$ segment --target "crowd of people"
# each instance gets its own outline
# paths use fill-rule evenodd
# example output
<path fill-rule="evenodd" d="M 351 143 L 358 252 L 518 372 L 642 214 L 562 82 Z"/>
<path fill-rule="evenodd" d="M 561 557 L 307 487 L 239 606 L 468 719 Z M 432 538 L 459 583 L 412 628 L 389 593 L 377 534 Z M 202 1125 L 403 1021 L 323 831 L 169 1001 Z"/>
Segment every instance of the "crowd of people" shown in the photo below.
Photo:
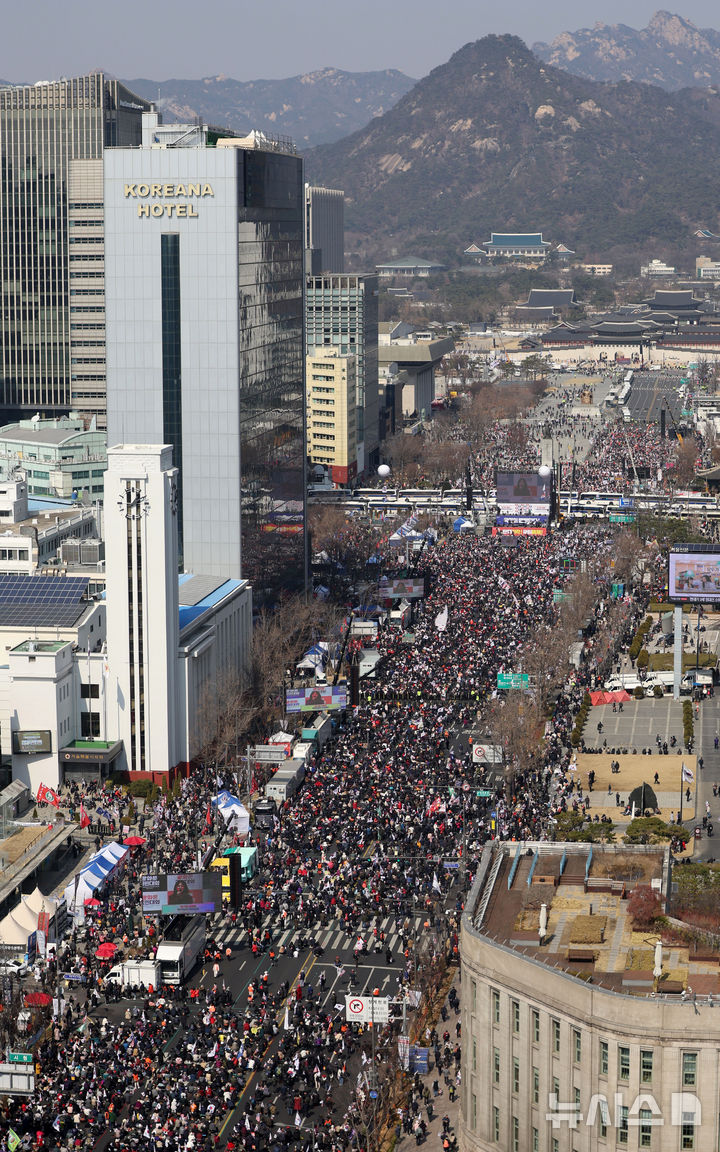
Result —
<path fill-rule="evenodd" d="M 358 958 L 377 953 L 396 968 L 395 995 L 408 996 L 423 964 L 457 955 L 462 896 L 488 836 L 544 838 L 550 816 L 576 799 L 568 737 L 588 672 L 560 691 L 541 755 L 514 776 L 511 788 L 499 788 L 492 802 L 495 824 L 491 830 L 488 803 L 467 787 L 475 772 L 466 739 L 487 702 L 497 697 L 496 672 L 517 669 L 529 639 L 558 620 L 553 592 L 569 578 L 563 560 L 580 561 L 609 545 L 607 531 L 580 526 L 559 534 L 527 539 L 511 550 L 499 537 L 453 537 L 424 552 L 419 562 L 429 593 L 415 604 L 411 644 L 403 642 L 402 629 L 386 623 L 376 641 L 382 656 L 376 681 L 325 751 L 314 758 L 301 792 L 281 808 L 264 843 L 261 872 L 234 916 L 245 930 L 245 943 L 264 958 L 263 973 L 248 987 L 244 1004 L 230 1006 L 220 964 L 213 969 L 214 984 L 193 993 L 186 987 L 153 991 L 131 1002 L 118 1022 L 104 1008 L 106 963 L 94 956 L 100 938 L 147 948 L 153 943 L 139 905 L 139 877 L 148 859 L 166 874 L 190 870 L 211 830 L 205 813 L 220 780 L 198 774 L 185 781 L 180 797 L 162 797 L 155 806 L 146 845 L 135 850 L 125 875 L 110 885 L 84 931 L 68 935 L 58 959 L 62 972 L 75 968 L 85 974 L 85 995 L 72 999 L 39 1050 L 37 1092 L 24 1106 L 12 1105 L 6 1119 L 35 1148 L 89 1148 L 106 1132 L 105 1147 L 122 1152 L 152 1141 L 157 1149 L 280 1148 L 299 1142 L 330 1152 L 366 1147 L 362 1101 L 353 1090 L 369 1057 L 368 1037 L 330 1013 L 302 974 L 292 987 L 275 973 L 276 936 L 290 926 L 304 948 L 313 949 L 319 926 L 337 925 Z M 380 924 L 392 916 L 401 943 L 394 953 Z M 412 1103 L 403 1121 L 416 1135 L 422 1131 Z M 69 799 L 107 803 L 108 796 L 77 795 Z M 457 1069 L 444 1069 L 456 1089 Z M 355 987 L 355 972 L 348 972 L 344 984 Z"/>

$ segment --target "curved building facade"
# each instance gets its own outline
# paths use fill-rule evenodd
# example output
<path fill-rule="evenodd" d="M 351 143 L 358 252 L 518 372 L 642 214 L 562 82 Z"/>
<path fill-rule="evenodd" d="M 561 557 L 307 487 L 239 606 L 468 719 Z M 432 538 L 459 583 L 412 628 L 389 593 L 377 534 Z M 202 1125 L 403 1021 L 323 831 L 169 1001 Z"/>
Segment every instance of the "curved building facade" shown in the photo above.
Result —
<path fill-rule="evenodd" d="M 653 1149 L 657 1152 L 716 1152 L 720 1135 L 720 1007 L 717 956 L 672 946 L 657 947 L 658 933 L 636 931 L 628 912 L 628 897 L 635 883 L 649 884 L 664 897 L 671 883 L 669 853 L 655 848 L 591 850 L 588 844 L 502 844 L 486 848 L 463 918 L 461 943 L 463 1077 L 460 1146 L 463 1152 L 584 1152 L 594 1149 Z"/>

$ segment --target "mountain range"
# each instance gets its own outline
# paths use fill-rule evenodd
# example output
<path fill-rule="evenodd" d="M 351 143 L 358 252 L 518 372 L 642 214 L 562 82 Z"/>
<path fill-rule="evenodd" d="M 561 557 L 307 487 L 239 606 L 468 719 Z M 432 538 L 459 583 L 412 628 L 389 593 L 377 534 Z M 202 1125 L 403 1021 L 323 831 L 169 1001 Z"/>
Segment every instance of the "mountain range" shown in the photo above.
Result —
<path fill-rule="evenodd" d="M 124 81 L 132 91 L 155 102 L 166 121 L 193 121 L 199 116 L 205 123 L 238 131 L 258 129 L 270 134 L 291 137 L 300 148 L 336 140 L 357 130 L 388 109 L 415 84 L 413 79 L 396 70 L 354 73 L 332 68 L 324 69 L 280 80 L 239 81 L 222 75 L 198 80 L 176 79 L 161 81 L 140 78 Z"/>
<path fill-rule="evenodd" d="M 349 245 L 367 262 L 381 253 L 434 257 L 455 263 L 464 246 L 489 239 L 490 231 L 544 231 L 545 238 L 596 258 L 657 245 L 658 256 L 672 246 L 688 246 L 695 226 L 720 231 L 720 95 L 712 89 L 668 93 L 647 83 L 597 83 L 543 63 L 515 36 L 490 36 L 465 46 L 418 83 L 392 109 L 346 139 L 312 150 L 305 159 L 309 179 L 346 190 Z"/>
<path fill-rule="evenodd" d="M 630 80 L 654 84 L 671 91 L 694 86 L 706 87 L 720 83 L 720 33 L 712 29 L 698 29 L 690 20 L 663 10 L 654 13 L 646 28 L 637 30 L 623 24 L 609 25 L 597 22 L 593 28 L 561 33 L 550 43 L 535 43 L 532 49 L 543 61 L 589 79 L 604 81 Z"/>

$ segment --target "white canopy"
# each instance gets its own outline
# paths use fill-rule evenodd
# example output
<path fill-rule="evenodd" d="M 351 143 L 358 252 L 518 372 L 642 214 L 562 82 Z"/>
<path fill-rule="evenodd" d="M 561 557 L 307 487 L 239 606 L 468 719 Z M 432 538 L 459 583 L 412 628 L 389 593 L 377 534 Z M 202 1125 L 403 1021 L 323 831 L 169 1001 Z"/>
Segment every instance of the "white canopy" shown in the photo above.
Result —
<path fill-rule="evenodd" d="M 117 842 L 110 842 L 102 848 L 91 858 L 91 862 L 99 857 L 113 858 L 117 861 L 125 858 L 129 851 L 128 847 Z"/>
<path fill-rule="evenodd" d="M 14 920 L 30 934 L 37 930 L 37 916 L 24 902 L 21 897 L 20 903 L 13 907 L 10 914 L 12 915 Z"/>
<path fill-rule="evenodd" d="M 69 912 L 75 914 L 76 921 L 81 923 L 84 919 L 84 905 L 86 900 L 91 898 L 104 882 L 104 876 L 93 873 L 90 869 L 85 869 L 77 878 L 73 878 L 65 888 L 64 894 Z"/>
<path fill-rule="evenodd" d="M 23 897 L 24 902 L 32 911 L 36 915 L 45 912 L 50 916 L 54 916 L 57 910 L 57 901 L 43 894 L 37 886 L 33 892 Z"/>
<path fill-rule="evenodd" d="M 21 947 L 26 951 L 28 946 L 28 938 L 30 934 L 27 929 L 18 923 L 10 913 L 0 923 L 0 940 L 3 944 L 15 947 Z"/>
<path fill-rule="evenodd" d="M 238 801 L 236 802 L 218 806 L 218 814 L 230 829 L 244 835 L 249 832 L 250 822 L 250 817 L 246 808 Z"/>

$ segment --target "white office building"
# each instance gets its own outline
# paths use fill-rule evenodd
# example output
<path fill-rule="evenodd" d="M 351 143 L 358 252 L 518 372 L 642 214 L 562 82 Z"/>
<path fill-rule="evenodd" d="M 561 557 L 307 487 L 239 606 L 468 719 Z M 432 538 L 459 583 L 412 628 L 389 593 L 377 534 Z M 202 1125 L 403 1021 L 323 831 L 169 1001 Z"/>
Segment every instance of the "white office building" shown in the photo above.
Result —
<path fill-rule="evenodd" d="M 100 779 L 113 769 L 161 781 L 174 771 L 186 772 L 202 749 L 204 712 L 213 704 L 213 688 L 230 676 L 241 675 L 247 664 L 252 628 L 252 593 L 246 581 L 177 573 L 177 476 L 170 445 L 121 445 L 110 449 L 105 483 L 107 575 L 106 599 L 91 596 L 89 577 L 1 577 L 0 645 L 8 653 L 0 665 L 0 731 L 11 733 L 13 774 L 35 793 L 40 783 L 54 788 L 66 778 Z"/>

